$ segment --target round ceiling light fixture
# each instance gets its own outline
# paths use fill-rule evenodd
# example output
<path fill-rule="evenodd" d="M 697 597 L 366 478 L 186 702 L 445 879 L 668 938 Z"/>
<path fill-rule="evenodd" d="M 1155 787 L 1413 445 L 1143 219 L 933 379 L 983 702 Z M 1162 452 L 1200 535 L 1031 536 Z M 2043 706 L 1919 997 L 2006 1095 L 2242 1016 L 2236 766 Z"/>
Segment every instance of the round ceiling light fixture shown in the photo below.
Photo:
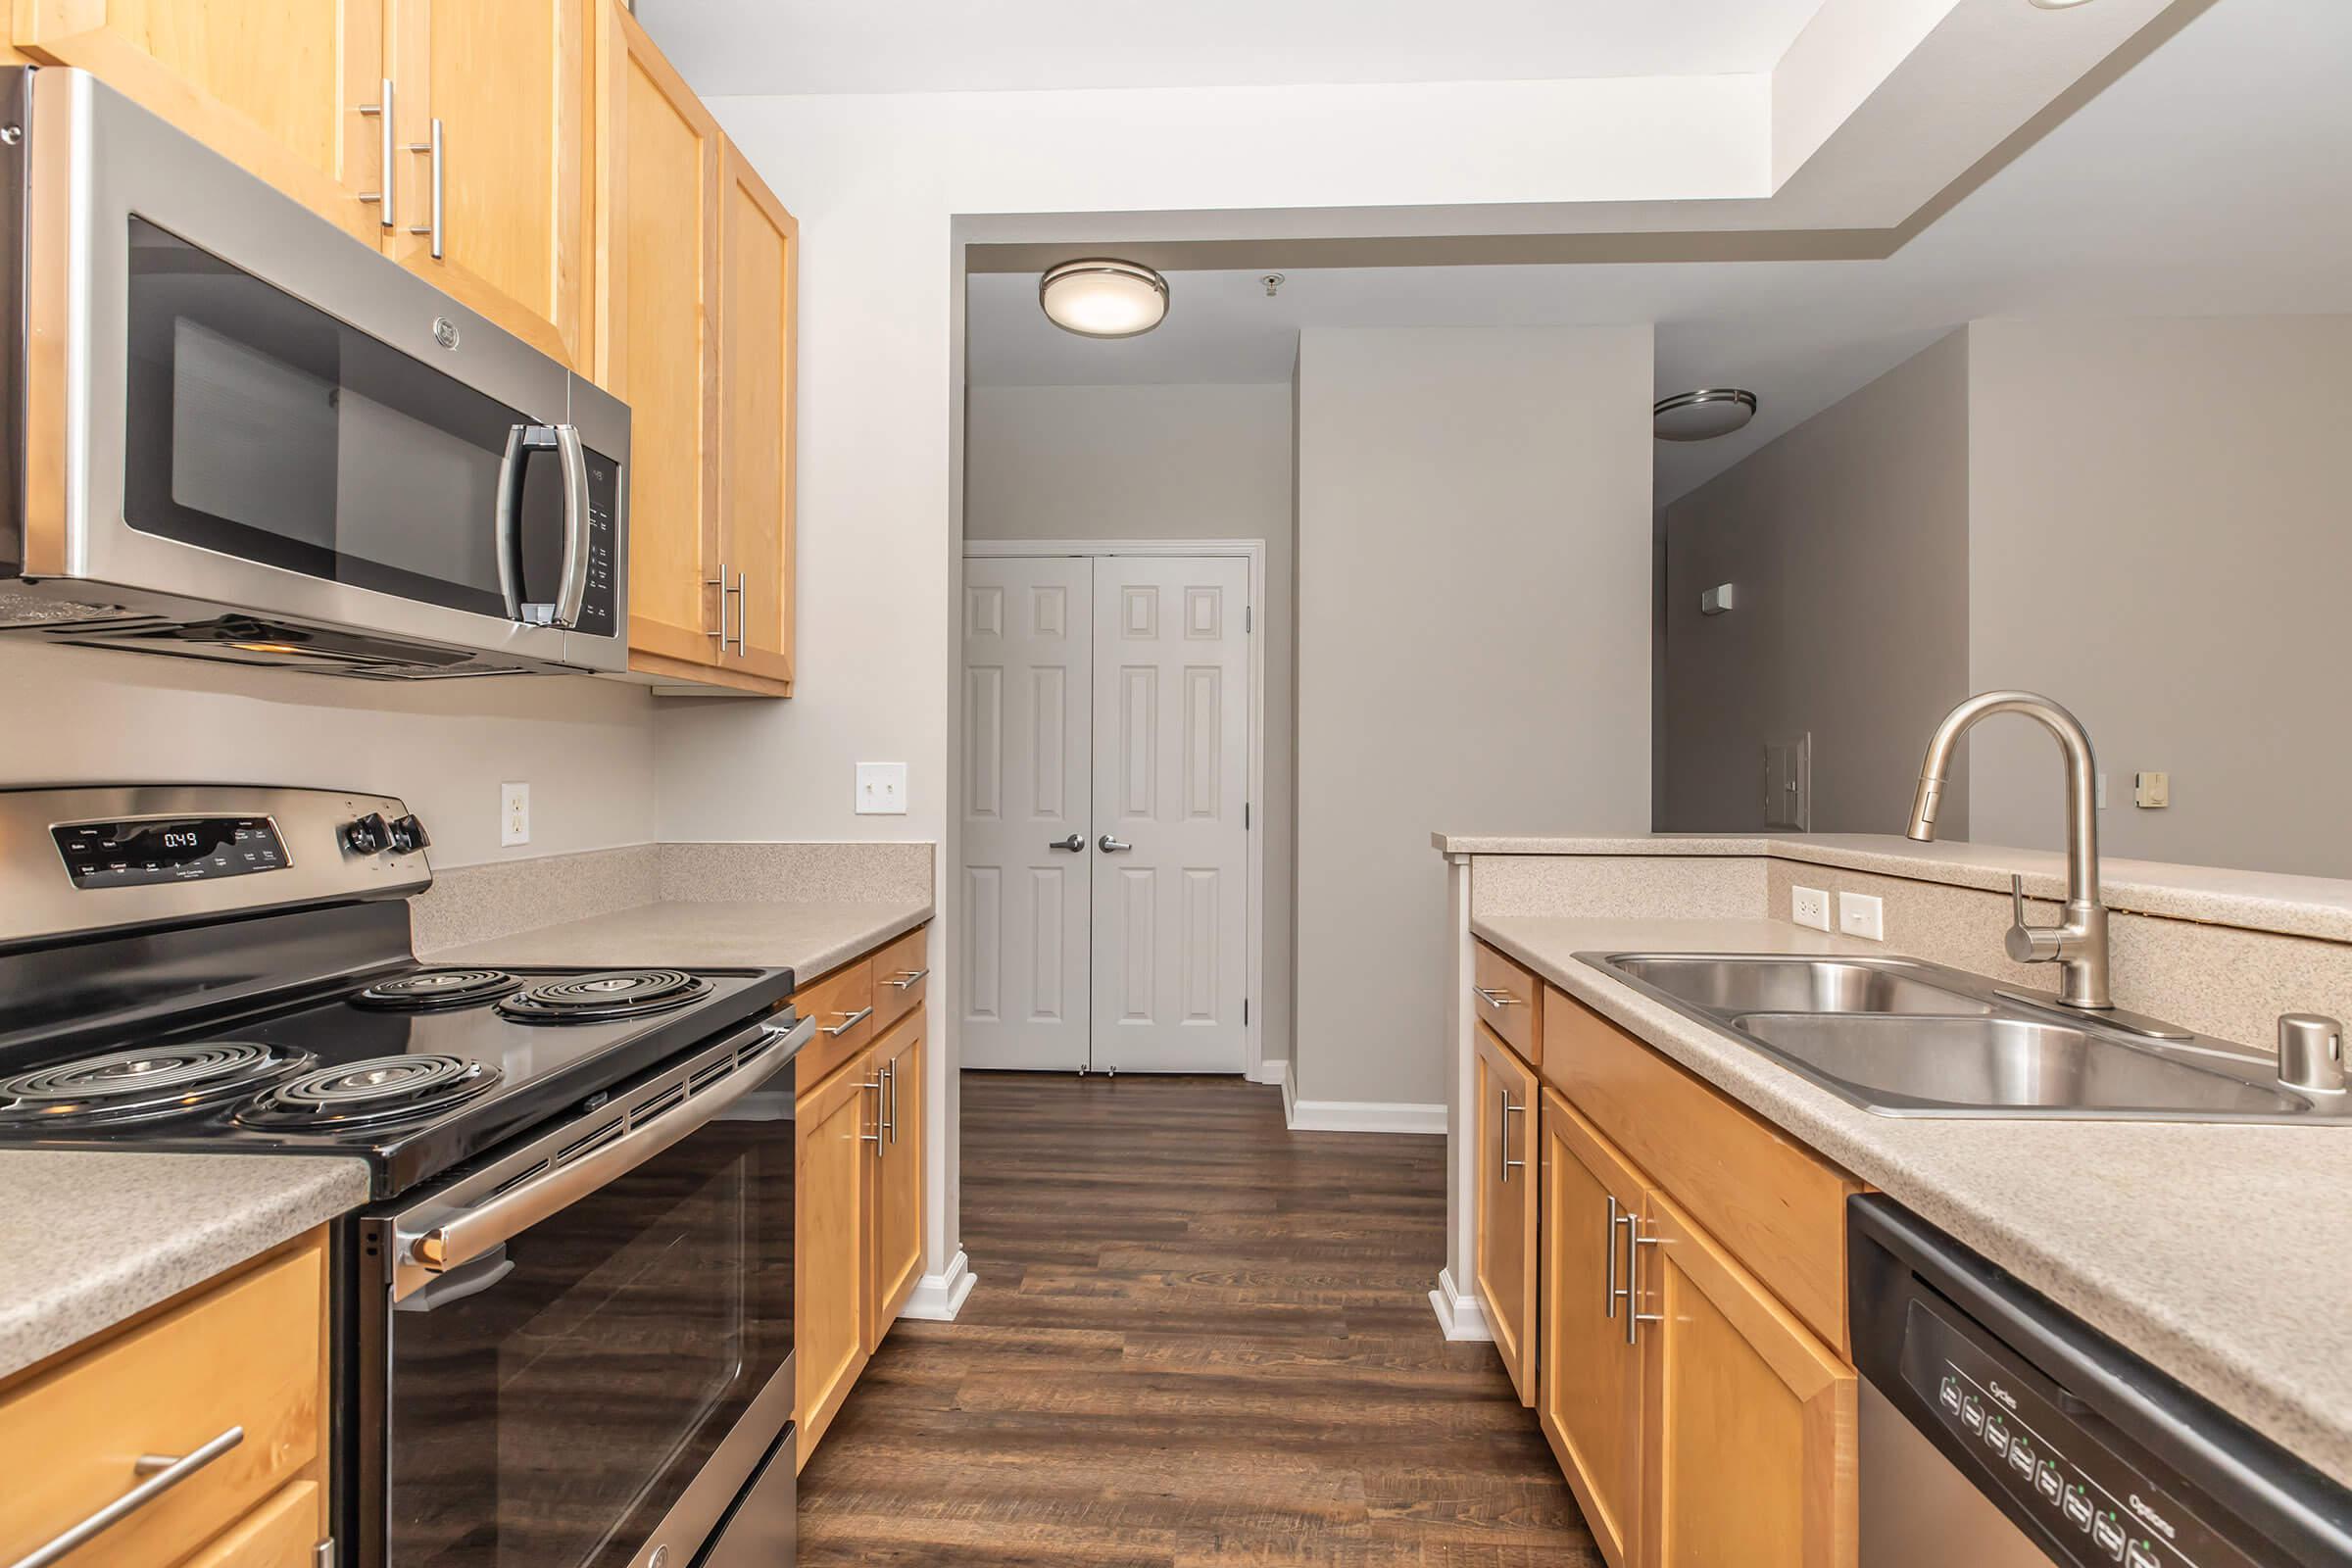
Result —
<path fill-rule="evenodd" d="M 1742 389 L 1705 389 L 1672 396 L 1658 401 L 1653 408 L 1653 426 L 1656 439 L 1679 442 L 1704 441 L 1733 433 L 1746 426 L 1758 409 L 1757 395 Z"/>
<path fill-rule="evenodd" d="M 1132 337 L 1153 330 L 1165 318 L 1169 301 L 1169 284 L 1159 272 L 1139 264 L 1108 258 L 1083 258 L 1062 263 L 1042 273 L 1039 288 L 1040 305 L 1053 323 L 1081 336 L 1109 339 Z"/>
<path fill-rule="evenodd" d="M 2087 0 L 2030 0 L 2031 4 L 2039 9 L 2052 10 L 2065 10 L 2087 3 Z"/>

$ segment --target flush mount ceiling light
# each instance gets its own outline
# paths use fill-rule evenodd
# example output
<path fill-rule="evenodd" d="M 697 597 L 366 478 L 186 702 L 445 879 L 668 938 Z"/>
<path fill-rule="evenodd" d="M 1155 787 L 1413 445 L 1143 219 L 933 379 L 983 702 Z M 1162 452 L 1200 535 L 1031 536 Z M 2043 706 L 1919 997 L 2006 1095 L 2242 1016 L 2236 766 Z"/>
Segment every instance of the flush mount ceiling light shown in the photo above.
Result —
<path fill-rule="evenodd" d="M 2086 0 L 2030 0 L 2031 4 L 2039 9 L 2052 10 L 2070 9 L 2088 2 Z"/>
<path fill-rule="evenodd" d="M 1042 274 L 1039 287 L 1041 307 L 1054 323 L 1077 335 L 1105 339 L 1133 337 L 1153 329 L 1166 318 L 1170 291 L 1165 277 L 1141 264 L 1105 258 L 1086 258 L 1061 263 Z"/>
<path fill-rule="evenodd" d="M 1758 400 L 1754 393 L 1740 389 L 1706 389 L 1676 395 L 1658 401 L 1653 408 L 1653 426 L 1656 439 L 1679 442 L 1704 441 L 1733 433 L 1745 426 L 1757 412 Z"/>

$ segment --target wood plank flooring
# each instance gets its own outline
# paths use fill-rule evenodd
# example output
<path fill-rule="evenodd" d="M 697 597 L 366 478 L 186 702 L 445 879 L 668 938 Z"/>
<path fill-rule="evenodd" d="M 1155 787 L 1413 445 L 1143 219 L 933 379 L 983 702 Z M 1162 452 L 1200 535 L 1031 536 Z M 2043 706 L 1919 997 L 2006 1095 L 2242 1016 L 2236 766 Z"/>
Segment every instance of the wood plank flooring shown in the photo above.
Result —
<path fill-rule="evenodd" d="M 1209 1564 L 1309 1565 L 1313 1568 L 1573 1568 L 1601 1561 L 1531 1414 L 1519 1405 L 1489 1346 L 1446 1344 L 1426 1299 L 1444 1252 L 1443 1139 L 1287 1131 L 1277 1090 L 1231 1079 L 966 1074 L 962 1083 L 963 1243 L 980 1281 L 956 1324 L 898 1324 L 800 1479 L 801 1563 L 1041 1568 L 1194 1568 Z"/>

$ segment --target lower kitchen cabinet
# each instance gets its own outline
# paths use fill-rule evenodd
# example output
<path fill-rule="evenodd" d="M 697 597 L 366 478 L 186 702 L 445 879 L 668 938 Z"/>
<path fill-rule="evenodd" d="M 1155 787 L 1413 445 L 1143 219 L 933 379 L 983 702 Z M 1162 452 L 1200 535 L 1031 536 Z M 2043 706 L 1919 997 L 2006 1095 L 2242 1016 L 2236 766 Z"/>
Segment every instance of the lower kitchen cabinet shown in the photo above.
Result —
<path fill-rule="evenodd" d="M 876 1304 L 867 1327 L 867 1349 L 875 1349 L 912 1292 L 922 1273 L 923 1160 L 924 1109 L 922 1073 L 924 1054 L 925 1015 L 918 1007 L 876 1044 L 871 1054 L 881 1080 L 882 1139 L 876 1149 L 872 1298 Z"/>
<path fill-rule="evenodd" d="M 1477 1154 L 1474 1279 L 1494 1340 L 1523 1403 L 1535 1403 L 1539 1193 L 1536 1161 L 1530 1157 L 1538 1140 L 1535 1072 L 1482 1024 L 1474 1025 L 1476 1075 L 1473 1133 Z"/>
<path fill-rule="evenodd" d="M 805 1464 L 870 1355 L 867 1327 L 871 1315 L 869 1264 L 876 1182 L 868 1140 L 879 1134 L 878 1082 L 869 1075 L 870 1051 L 842 1065 L 813 1092 L 801 1094 L 796 1110 L 797 1139 L 794 1348 L 797 1360 L 798 1463 Z"/>
<path fill-rule="evenodd" d="M 1640 1178 L 1555 1091 L 1544 1092 L 1543 1110 L 1543 1225 L 1538 1418 L 1605 1559 L 1614 1568 L 1631 1568 L 1641 1498 L 1643 1421 L 1642 1360 L 1622 1267 L 1629 1220 L 1641 1212 L 1643 1191 Z"/>

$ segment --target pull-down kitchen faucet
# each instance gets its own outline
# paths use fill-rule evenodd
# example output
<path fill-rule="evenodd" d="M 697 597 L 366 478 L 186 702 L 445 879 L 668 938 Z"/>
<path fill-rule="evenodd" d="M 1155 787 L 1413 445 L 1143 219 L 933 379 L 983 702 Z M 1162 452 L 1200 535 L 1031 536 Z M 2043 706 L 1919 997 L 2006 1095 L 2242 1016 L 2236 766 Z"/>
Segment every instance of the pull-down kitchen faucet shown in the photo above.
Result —
<path fill-rule="evenodd" d="M 1978 721 L 1997 713 L 2017 713 L 2036 720 L 2056 738 L 2065 755 L 2068 868 L 2065 921 L 2054 928 L 2027 925 L 2021 876 L 2012 876 L 2013 924 L 2004 941 L 2010 957 L 2019 962 L 2057 962 L 2062 973 L 2058 1001 L 2070 1008 L 2110 1010 L 2108 912 L 2099 900 L 2095 764 L 2091 743 L 2082 723 L 2064 708 L 2044 696 L 2019 690 L 1997 690 L 1975 696 L 1960 704 L 1941 721 L 1928 747 L 1906 835 L 1919 842 L 1934 841 L 1936 811 L 1958 742 Z"/>

